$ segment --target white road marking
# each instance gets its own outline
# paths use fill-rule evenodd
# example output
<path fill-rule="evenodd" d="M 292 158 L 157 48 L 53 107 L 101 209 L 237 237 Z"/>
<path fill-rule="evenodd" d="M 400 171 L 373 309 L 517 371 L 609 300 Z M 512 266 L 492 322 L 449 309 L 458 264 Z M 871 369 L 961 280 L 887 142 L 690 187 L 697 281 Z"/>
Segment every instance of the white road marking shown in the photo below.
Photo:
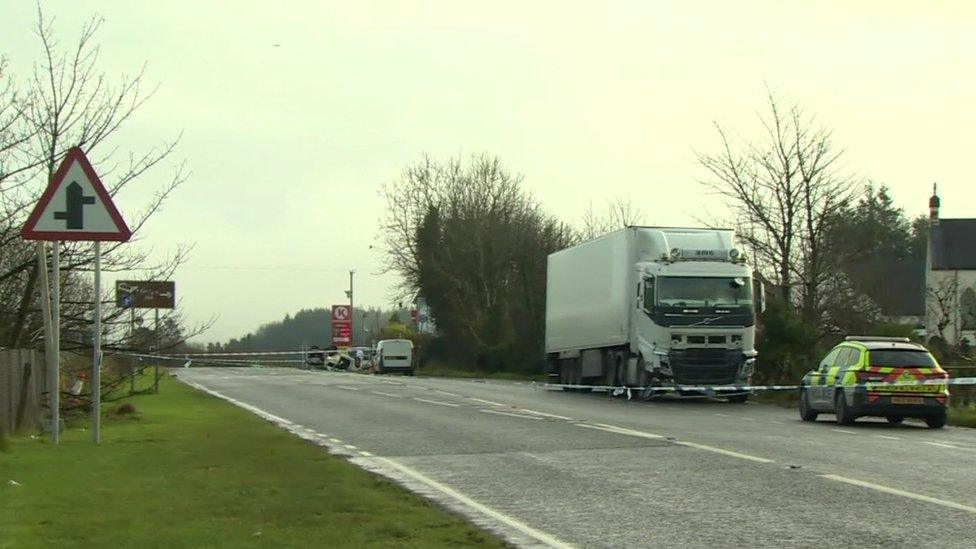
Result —
<path fill-rule="evenodd" d="M 359 391 L 360 389 L 358 388 L 347 386 L 336 385 L 337 388 L 345 389 L 346 390 Z"/>
<path fill-rule="evenodd" d="M 566 543 L 544 532 L 536 529 L 467 497 L 451 488 L 429 478 L 418 472 L 390 459 L 379 457 L 374 457 L 366 451 L 359 453 L 395 469 L 412 478 L 474 510 L 498 521 L 544 544 L 557 549 L 573 549 L 572 545 Z M 214 391 L 194 382 L 180 379 L 185 383 L 214 396 L 223 399 L 266 419 L 273 421 L 290 430 L 293 423 L 263 410 Z"/>
<path fill-rule="evenodd" d="M 741 416 L 740 419 L 744 420 L 753 421 L 757 421 L 756 418 Z"/>
<path fill-rule="evenodd" d="M 461 395 L 445 391 L 437 390 L 434 391 L 438 393 L 449 396 L 456 397 L 461 397 Z"/>
<path fill-rule="evenodd" d="M 857 432 L 848 430 L 840 429 L 831 429 L 832 431 L 847 434 L 857 434 Z"/>
<path fill-rule="evenodd" d="M 414 400 L 437 405 L 453 407 L 458 407 L 458 404 L 439 401 L 429 400 L 421 398 L 416 397 L 412 399 Z"/>
<path fill-rule="evenodd" d="M 650 439 L 661 439 L 665 438 L 664 436 L 646 432 L 633 430 L 625 428 L 600 423 L 590 424 L 585 424 L 581 423 L 577 426 L 595 429 L 613 433 Z"/>
<path fill-rule="evenodd" d="M 784 424 L 784 422 L 775 420 L 765 420 L 768 421 L 769 423 L 780 424 Z"/>
<path fill-rule="evenodd" d="M 492 401 L 481 399 L 479 398 L 469 397 L 470 400 L 478 402 L 485 404 L 496 406 L 506 406 L 505 404 L 499 403 Z"/>
<path fill-rule="evenodd" d="M 963 449 L 963 448 L 949 444 L 941 443 L 938 442 L 922 441 L 922 443 L 934 446 L 949 448 L 954 449 Z"/>
<path fill-rule="evenodd" d="M 535 529 L 515 519 L 475 501 L 457 491 L 430 478 L 415 470 L 387 458 L 378 457 L 373 460 L 384 464 L 442 493 L 466 506 L 490 517 L 550 547 L 561 549 L 572 549 L 573 546 L 558 539 L 544 532 Z"/>
<path fill-rule="evenodd" d="M 976 507 L 973 507 L 950 501 L 880 485 L 832 474 L 825 474 L 820 476 L 827 479 L 845 483 L 886 493 L 891 494 L 939 505 L 976 514 Z"/>
<path fill-rule="evenodd" d="M 875 435 L 876 437 L 891 440 L 903 440 L 901 439 L 903 438 L 899 437 L 884 435 Z"/>
<path fill-rule="evenodd" d="M 537 416 L 525 415 L 521 414 L 505 412 L 485 409 L 481 409 L 480 412 L 493 414 L 526 419 L 537 420 L 541 420 L 544 418 Z"/>
<path fill-rule="evenodd" d="M 564 416 L 559 415 L 540 412 L 528 409 L 519 409 L 519 411 L 546 417 L 570 421 L 572 420 L 572 418 Z"/>
<path fill-rule="evenodd" d="M 729 417 L 727 414 L 715 413 L 712 415 L 719 417 Z"/>
<path fill-rule="evenodd" d="M 359 449 L 355 446 L 351 445 L 344 445 L 344 447 L 350 450 L 357 450 Z"/>
<path fill-rule="evenodd" d="M 374 455 L 369 452 L 364 451 L 360 451 L 359 454 L 365 457 L 371 457 Z"/>
<path fill-rule="evenodd" d="M 760 463 L 773 463 L 774 460 L 746 454 L 709 446 L 691 442 L 681 441 L 674 441 L 675 444 L 681 445 L 728 456 Z"/>
<path fill-rule="evenodd" d="M 400 398 L 402 395 L 393 394 L 380 391 L 371 391 L 371 393 L 383 396 L 391 397 L 396 398 Z"/>
<path fill-rule="evenodd" d="M 343 441 L 339 439 L 335 438 L 329 440 L 332 442 L 338 444 L 343 444 Z"/>
<path fill-rule="evenodd" d="M 762 463 L 773 463 L 773 460 L 732 451 L 696 443 L 683 441 L 671 441 L 675 444 L 746 460 Z M 602 430 L 613 433 L 651 439 L 661 439 L 665 438 L 664 436 L 646 432 L 633 430 L 606 424 L 581 424 L 575 424 L 580 427 Z"/>

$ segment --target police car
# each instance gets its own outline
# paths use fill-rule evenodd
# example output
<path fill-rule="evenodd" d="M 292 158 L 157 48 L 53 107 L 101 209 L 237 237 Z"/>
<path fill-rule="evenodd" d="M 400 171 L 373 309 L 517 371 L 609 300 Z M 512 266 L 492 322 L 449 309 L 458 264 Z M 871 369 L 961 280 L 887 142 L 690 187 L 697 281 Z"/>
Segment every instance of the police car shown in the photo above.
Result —
<path fill-rule="evenodd" d="M 906 417 L 922 418 L 930 428 L 942 428 L 946 422 L 946 408 L 949 396 L 946 384 L 933 384 L 933 380 L 947 380 L 948 376 L 925 347 L 906 338 L 871 336 L 848 336 L 845 341 L 832 349 L 819 364 L 818 368 L 807 373 L 801 382 L 799 404 L 800 417 L 805 421 L 815 421 L 820 413 L 835 413 L 837 424 L 850 425 L 860 416 L 880 416 L 895 424 L 901 423 Z"/>

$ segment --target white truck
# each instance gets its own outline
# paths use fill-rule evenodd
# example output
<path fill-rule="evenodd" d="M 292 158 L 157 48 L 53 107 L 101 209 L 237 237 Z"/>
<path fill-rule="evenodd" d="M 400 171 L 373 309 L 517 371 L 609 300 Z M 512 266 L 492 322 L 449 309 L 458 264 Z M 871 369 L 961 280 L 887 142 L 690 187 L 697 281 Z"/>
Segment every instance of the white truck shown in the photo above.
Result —
<path fill-rule="evenodd" d="M 571 386 L 597 385 L 643 387 L 645 397 L 658 393 L 653 389 L 680 386 L 732 386 L 750 383 L 757 354 L 754 346 L 756 315 L 763 307 L 762 285 L 753 283 L 753 274 L 742 253 L 734 247 L 734 231 L 721 229 L 628 227 L 548 256 L 545 347 L 549 381 Z M 748 392 L 709 389 L 692 394 L 720 394 L 735 402 L 745 402 Z"/>

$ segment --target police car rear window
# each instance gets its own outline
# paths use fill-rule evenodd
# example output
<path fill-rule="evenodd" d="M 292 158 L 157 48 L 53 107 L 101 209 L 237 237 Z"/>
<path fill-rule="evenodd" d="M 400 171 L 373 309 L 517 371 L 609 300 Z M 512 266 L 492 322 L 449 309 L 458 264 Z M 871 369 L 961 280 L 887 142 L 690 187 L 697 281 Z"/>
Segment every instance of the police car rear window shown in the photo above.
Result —
<path fill-rule="evenodd" d="M 889 350 L 873 350 L 869 351 L 870 366 L 895 367 L 908 367 L 931 368 L 936 367 L 936 363 L 931 355 L 924 351 L 887 349 Z"/>

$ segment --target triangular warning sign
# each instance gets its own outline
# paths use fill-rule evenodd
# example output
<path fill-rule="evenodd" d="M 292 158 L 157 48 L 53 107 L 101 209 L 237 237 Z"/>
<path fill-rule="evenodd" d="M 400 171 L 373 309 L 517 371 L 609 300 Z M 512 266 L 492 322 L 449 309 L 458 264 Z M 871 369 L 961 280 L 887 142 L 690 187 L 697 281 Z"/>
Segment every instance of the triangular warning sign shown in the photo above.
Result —
<path fill-rule="evenodd" d="M 105 241 L 129 241 L 131 233 L 84 153 L 79 147 L 70 149 L 21 230 L 21 236 L 28 240 Z"/>

